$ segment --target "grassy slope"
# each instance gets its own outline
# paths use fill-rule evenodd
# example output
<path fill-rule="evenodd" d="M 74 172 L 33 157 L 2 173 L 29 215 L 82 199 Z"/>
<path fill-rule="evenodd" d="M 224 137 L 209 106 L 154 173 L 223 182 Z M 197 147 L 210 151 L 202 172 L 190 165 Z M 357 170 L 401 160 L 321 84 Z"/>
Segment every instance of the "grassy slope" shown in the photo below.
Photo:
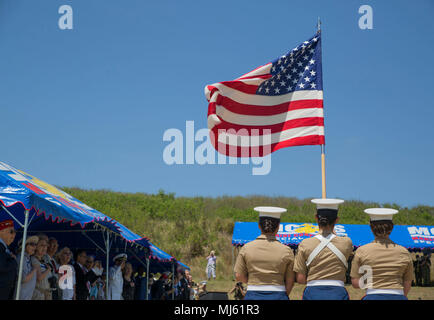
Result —
<path fill-rule="evenodd" d="M 232 283 L 232 256 L 231 243 L 234 221 L 257 221 L 257 215 L 252 207 L 268 205 L 287 208 L 288 212 L 282 215 L 282 222 L 314 222 L 315 207 L 308 199 L 300 200 L 295 198 L 254 196 L 244 197 L 227 197 L 209 198 L 199 197 L 191 198 L 177 197 L 173 194 L 167 194 L 161 191 L 157 194 L 129 193 L 123 193 L 104 190 L 84 190 L 77 188 L 62 187 L 62 189 L 83 202 L 117 220 L 136 233 L 150 238 L 153 243 L 179 260 L 190 266 L 194 278 L 198 281 L 202 280 L 205 276 L 206 257 L 210 250 L 215 250 L 218 257 L 217 269 L 219 274 L 216 281 L 210 283 L 210 288 L 223 291 L 229 290 Z M 363 213 L 363 209 L 382 205 L 399 209 L 400 213 L 393 220 L 397 224 L 434 225 L 434 207 L 424 206 L 419 206 L 411 208 L 402 208 L 395 204 L 384 204 L 355 201 L 346 201 L 340 208 L 340 223 L 347 224 L 366 224 L 369 220 L 367 215 Z M 293 289 L 299 296 L 298 289 Z"/>

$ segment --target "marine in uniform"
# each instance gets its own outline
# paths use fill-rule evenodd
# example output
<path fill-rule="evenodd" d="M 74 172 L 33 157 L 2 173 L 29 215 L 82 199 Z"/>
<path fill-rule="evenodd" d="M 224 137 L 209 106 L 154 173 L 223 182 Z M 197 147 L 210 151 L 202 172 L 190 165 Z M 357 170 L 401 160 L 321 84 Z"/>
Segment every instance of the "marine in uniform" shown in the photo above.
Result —
<path fill-rule="evenodd" d="M 407 300 L 407 295 L 411 287 L 413 272 L 413 264 L 411 256 L 407 249 L 394 243 L 389 237 L 393 227 L 392 219 L 394 214 L 398 213 L 398 210 L 383 208 L 371 208 L 364 211 L 370 215 L 370 227 L 376 239 L 372 242 L 362 246 L 357 249 L 352 263 L 351 275 L 353 287 L 358 288 L 367 289 L 366 296 L 361 300 Z"/>
<path fill-rule="evenodd" d="M 286 209 L 274 207 L 257 207 L 253 209 L 259 212 L 259 227 L 261 231 L 261 235 L 254 240 L 244 245 L 240 251 L 235 264 L 234 270 L 237 281 L 247 283 L 247 291 L 244 300 L 289 300 L 289 295 L 295 280 L 293 271 L 294 255 L 291 249 L 279 242 L 276 238 L 280 223 L 280 216 Z"/>
<path fill-rule="evenodd" d="M 122 270 L 124 269 L 127 258 L 127 254 L 123 253 L 116 255 L 113 259 L 115 265 L 109 268 L 109 296 L 108 300 L 123 300 L 122 296 L 123 286 L 123 277 Z"/>
<path fill-rule="evenodd" d="M 315 237 L 304 239 L 300 244 L 295 258 L 294 269 L 298 283 L 307 284 L 303 294 L 303 300 L 349 300 L 349 296 L 347 291 L 344 286 L 344 282 L 346 278 L 346 271 L 348 267 L 348 259 L 353 249 L 352 240 L 348 237 L 334 235 L 334 228 L 335 224 L 338 220 L 338 205 L 344 202 L 344 200 L 336 199 L 315 199 L 310 200 L 317 205 L 316 219 L 318 223 L 319 231 Z"/>
<path fill-rule="evenodd" d="M 16 286 L 18 269 L 18 265 L 15 257 L 9 249 L 9 245 L 14 241 L 16 233 L 14 228 L 14 224 L 12 220 L 4 220 L 0 222 L 0 300 L 10 300 L 14 299 L 14 291 Z"/>

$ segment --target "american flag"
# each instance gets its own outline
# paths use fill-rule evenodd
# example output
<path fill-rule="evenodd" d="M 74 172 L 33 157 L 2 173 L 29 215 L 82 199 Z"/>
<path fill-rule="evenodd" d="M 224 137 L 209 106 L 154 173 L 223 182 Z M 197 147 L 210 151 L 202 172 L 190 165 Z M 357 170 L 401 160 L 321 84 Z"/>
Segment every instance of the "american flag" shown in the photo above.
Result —
<path fill-rule="evenodd" d="M 242 157 L 264 156 L 279 149 L 286 147 L 306 145 L 320 145 L 325 143 L 324 132 L 321 51 L 321 35 L 319 31 L 313 37 L 297 46 L 286 54 L 234 80 L 216 83 L 205 87 L 205 94 L 209 103 L 208 112 L 208 125 L 211 142 L 218 152 L 227 156 Z"/>

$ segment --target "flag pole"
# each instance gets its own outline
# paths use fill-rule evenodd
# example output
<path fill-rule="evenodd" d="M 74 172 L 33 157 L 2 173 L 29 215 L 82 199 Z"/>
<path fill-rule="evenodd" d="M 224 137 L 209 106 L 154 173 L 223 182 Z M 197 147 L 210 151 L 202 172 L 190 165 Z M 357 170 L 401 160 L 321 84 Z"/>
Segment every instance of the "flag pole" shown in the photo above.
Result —
<path fill-rule="evenodd" d="M 325 145 L 323 144 L 321 144 L 321 167 L 322 187 L 322 197 L 323 199 L 326 198 L 326 185 L 325 166 Z M 320 17 L 318 17 L 317 28 L 317 33 L 320 33 L 321 31 L 321 24 Z"/>

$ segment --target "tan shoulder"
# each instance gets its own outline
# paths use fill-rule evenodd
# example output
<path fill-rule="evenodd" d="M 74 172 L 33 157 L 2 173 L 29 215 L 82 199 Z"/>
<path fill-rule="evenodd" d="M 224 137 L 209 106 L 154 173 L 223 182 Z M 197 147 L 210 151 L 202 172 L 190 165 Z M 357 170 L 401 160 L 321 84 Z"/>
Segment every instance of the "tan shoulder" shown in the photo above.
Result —
<path fill-rule="evenodd" d="M 339 240 L 337 241 L 347 242 L 352 244 L 352 242 L 351 238 L 350 238 L 347 236 L 341 236 L 337 235 L 336 238 L 337 239 Z"/>
<path fill-rule="evenodd" d="M 289 253 L 293 253 L 292 249 L 290 249 L 292 248 L 279 242 L 279 248 L 281 248 L 281 250 Z"/>
<path fill-rule="evenodd" d="M 365 253 L 363 252 L 369 251 L 371 247 L 371 243 L 367 244 L 357 247 L 355 251 L 355 255 Z"/>
<path fill-rule="evenodd" d="M 321 241 L 319 240 L 318 239 L 314 237 L 310 237 L 310 238 L 303 239 L 300 244 L 300 246 L 304 246 L 308 247 L 314 245 L 316 245 Z"/>
<path fill-rule="evenodd" d="M 405 255 L 409 255 L 407 256 L 411 257 L 410 253 L 407 248 L 404 247 L 400 245 L 396 245 L 397 250 L 401 251 L 399 252 Z"/>
<path fill-rule="evenodd" d="M 246 243 L 242 248 L 244 251 L 249 249 L 250 248 L 255 246 L 257 242 L 258 241 L 254 240 L 253 241 Z"/>

